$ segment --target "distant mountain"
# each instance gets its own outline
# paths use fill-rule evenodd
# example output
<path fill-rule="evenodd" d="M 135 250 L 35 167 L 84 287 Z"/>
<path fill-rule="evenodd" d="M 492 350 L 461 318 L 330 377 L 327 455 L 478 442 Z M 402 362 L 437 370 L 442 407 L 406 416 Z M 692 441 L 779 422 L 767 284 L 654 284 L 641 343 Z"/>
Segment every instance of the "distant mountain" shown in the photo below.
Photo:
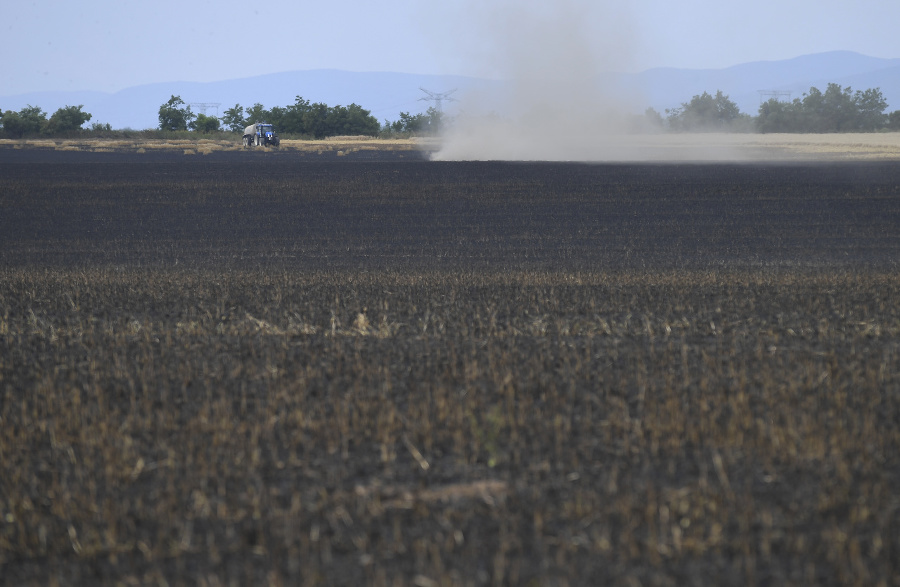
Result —
<path fill-rule="evenodd" d="M 781 61 L 764 61 L 742 64 L 723 69 L 698 70 L 663 68 L 652 69 L 630 76 L 623 76 L 622 83 L 641 92 L 646 97 L 648 104 L 661 112 L 665 109 L 679 106 L 683 102 L 688 102 L 693 96 L 706 91 L 712 94 L 719 90 L 728 95 L 745 113 L 756 114 L 760 103 L 760 91 L 778 90 L 791 92 L 791 98 L 801 98 L 812 86 L 824 91 L 829 83 L 835 83 L 858 90 L 880 88 L 889 105 L 889 111 L 900 108 L 900 59 L 875 58 L 848 51 L 837 51 L 798 57 Z"/>
<path fill-rule="evenodd" d="M 454 97 L 503 95 L 504 82 L 471 77 L 329 70 L 311 70 L 264 75 L 248 78 L 208 83 L 186 82 L 160 83 L 133 87 L 114 93 L 90 92 L 42 92 L 0 97 L 0 109 L 18 110 L 29 104 L 39 106 L 49 114 L 61 106 L 84 104 L 84 110 L 93 114 L 92 122 L 109 123 L 115 128 L 156 128 L 158 108 L 173 95 L 179 95 L 188 103 L 220 103 L 218 114 L 238 103 L 246 107 L 258 102 L 268 107 L 292 105 L 297 94 L 308 100 L 332 105 L 356 103 L 369 110 L 380 120 L 396 120 L 402 111 L 414 113 L 426 110 L 433 103 L 421 100 L 425 95 L 419 88 L 440 92 L 458 89 Z M 786 60 L 753 62 L 722 69 L 690 69 L 656 68 L 633 74 L 606 73 L 596 80 L 606 91 L 642 97 L 632 101 L 637 112 L 651 106 L 661 112 L 689 101 L 694 95 L 721 90 L 737 103 L 743 113 L 756 114 L 760 101 L 759 90 L 789 91 L 792 98 L 800 97 L 812 87 L 824 90 L 829 82 L 858 90 L 879 87 L 892 110 L 900 109 L 900 59 L 875 58 L 851 52 L 838 51 L 804 56 Z M 505 101 L 495 98 L 490 107 L 502 112 Z M 466 107 L 462 102 L 444 107 Z M 216 109 L 209 109 L 206 114 L 216 114 Z"/>

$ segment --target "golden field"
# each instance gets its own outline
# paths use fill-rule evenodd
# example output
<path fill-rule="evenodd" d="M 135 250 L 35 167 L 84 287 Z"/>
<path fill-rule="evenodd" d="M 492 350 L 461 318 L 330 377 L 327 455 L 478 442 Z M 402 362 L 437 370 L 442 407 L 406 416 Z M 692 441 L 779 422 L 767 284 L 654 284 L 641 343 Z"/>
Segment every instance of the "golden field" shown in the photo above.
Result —
<path fill-rule="evenodd" d="M 636 160 L 749 160 L 754 161 L 786 159 L 791 160 L 900 160 L 900 133 L 889 133 L 800 134 L 679 133 L 675 134 L 636 134 L 598 137 L 598 142 L 618 144 L 630 150 Z M 62 151 L 119 152 L 181 152 L 185 154 L 208 154 L 213 152 L 251 150 L 242 146 L 237 137 L 233 140 L 207 139 L 26 139 L 22 140 L 0 139 L 0 148 L 35 148 Z M 370 137 L 348 136 L 314 140 L 283 139 L 279 148 L 267 148 L 272 151 L 346 155 L 362 151 L 400 151 L 435 150 L 440 148 L 440 140 L 424 138 L 384 139 Z"/>

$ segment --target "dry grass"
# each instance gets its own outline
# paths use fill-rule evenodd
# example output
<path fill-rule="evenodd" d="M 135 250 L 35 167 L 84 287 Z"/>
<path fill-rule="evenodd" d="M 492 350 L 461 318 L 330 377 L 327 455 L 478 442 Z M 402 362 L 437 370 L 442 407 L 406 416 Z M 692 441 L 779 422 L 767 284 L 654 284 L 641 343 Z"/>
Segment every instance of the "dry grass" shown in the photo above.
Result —
<path fill-rule="evenodd" d="M 219 151 L 239 151 L 243 149 L 238 136 L 234 141 L 201 139 L 193 140 L 136 139 L 132 140 L 102 139 L 84 139 L 46 140 L 30 139 L 20 140 L 0 139 L 0 147 L 47 149 L 67 151 L 114 152 L 133 152 L 140 153 L 158 151 L 182 152 L 186 154 L 207 154 Z M 322 152 L 342 151 L 346 153 L 360 151 L 391 150 L 410 151 L 420 149 L 423 143 L 416 139 L 378 139 L 370 137 L 333 137 L 321 140 L 282 140 L 279 151 Z"/>
<path fill-rule="evenodd" d="M 602 138 L 605 143 L 613 139 L 638 157 L 653 160 L 802 160 L 900 160 L 900 133 L 810 134 L 737 134 L 697 133 L 690 134 L 628 135 Z M 7 139 L 0 140 L 0 144 L 17 148 L 36 148 L 66 151 L 127 152 L 179 151 L 188 154 L 207 154 L 219 151 L 239 151 L 243 148 L 237 139 L 230 141 L 202 139 L 196 140 L 167 140 L 147 139 L 125 140 L 103 139 L 69 140 L 44 140 L 32 139 L 16 141 Z M 344 155 L 361 151 L 409 151 L 438 148 L 439 141 L 432 139 L 383 139 L 361 136 L 341 136 L 317 140 L 282 140 L 279 150 L 312 153 L 334 152 Z"/>
<path fill-rule="evenodd" d="M 689 149 L 704 148 L 721 150 L 725 157 L 744 158 L 756 160 L 768 158 L 850 160 L 891 160 L 900 159 L 900 133 L 847 133 L 843 134 L 699 134 L 665 135 L 658 138 L 660 145 L 672 149 Z"/>

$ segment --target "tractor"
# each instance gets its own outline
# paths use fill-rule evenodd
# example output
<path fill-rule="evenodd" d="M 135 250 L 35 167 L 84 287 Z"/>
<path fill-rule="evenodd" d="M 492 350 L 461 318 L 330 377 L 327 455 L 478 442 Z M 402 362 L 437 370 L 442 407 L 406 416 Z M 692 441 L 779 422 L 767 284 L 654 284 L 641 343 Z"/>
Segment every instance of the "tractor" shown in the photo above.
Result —
<path fill-rule="evenodd" d="M 243 138 L 243 146 L 267 146 L 272 145 L 276 147 L 280 145 L 280 140 L 276 133 L 272 124 L 261 122 L 257 122 L 245 128 Z"/>

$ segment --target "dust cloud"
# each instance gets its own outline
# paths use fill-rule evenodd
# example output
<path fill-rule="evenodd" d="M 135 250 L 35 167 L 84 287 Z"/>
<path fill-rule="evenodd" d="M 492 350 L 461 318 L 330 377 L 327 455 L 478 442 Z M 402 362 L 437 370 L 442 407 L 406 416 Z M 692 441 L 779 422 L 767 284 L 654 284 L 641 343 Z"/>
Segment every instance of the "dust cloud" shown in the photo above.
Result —
<path fill-rule="evenodd" d="M 491 90 L 473 91 L 460 95 L 457 113 L 441 138 L 441 148 L 432 158 L 440 160 L 604 160 L 634 157 L 639 153 L 623 152 L 620 138 L 632 131 L 636 120 L 641 120 L 630 107 L 641 97 L 625 95 L 620 89 L 602 87 L 599 77 L 604 72 L 619 71 L 630 68 L 637 42 L 630 16 L 620 3 L 610 2 L 601 3 L 567 0 L 553 2 L 492 0 L 467 7 L 467 21 L 477 39 L 475 49 L 465 48 L 476 70 L 502 81 Z"/>
<path fill-rule="evenodd" d="M 490 0 L 465 7 L 465 17 L 450 25 L 467 31 L 456 47 L 468 70 L 500 81 L 496 85 L 453 95 L 459 100 L 441 138 L 439 150 L 431 157 L 435 160 L 505 160 L 604 161 L 732 158 L 730 153 L 717 149 L 670 149 L 653 139 L 661 136 L 644 115 L 646 101 L 637 92 L 612 83 L 610 73 L 632 70 L 641 43 L 636 23 L 624 3 L 610 1 L 562 0 L 551 2 L 532 0 Z"/>

